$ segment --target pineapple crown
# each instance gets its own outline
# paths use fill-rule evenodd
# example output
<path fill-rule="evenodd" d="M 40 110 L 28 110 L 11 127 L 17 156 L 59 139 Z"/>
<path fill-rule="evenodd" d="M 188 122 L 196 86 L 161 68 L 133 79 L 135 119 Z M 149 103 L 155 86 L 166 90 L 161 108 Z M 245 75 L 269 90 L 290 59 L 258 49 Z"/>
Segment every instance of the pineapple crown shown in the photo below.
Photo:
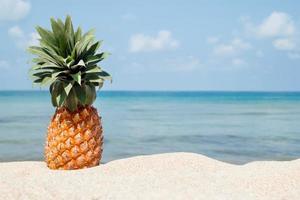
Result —
<path fill-rule="evenodd" d="M 54 107 L 59 107 L 63 106 L 73 112 L 79 107 L 92 104 L 96 98 L 96 86 L 100 89 L 103 85 L 104 80 L 111 80 L 111 76 L 107 72 L 103 71 L 97 63 L 106 58 L 109 54 L 105 52 L 97 52 L 100 46 L 102 41 L 95 41 L 94 30 L 91 30 L 82 35 L 82 30 L 79 26 L 75 32 L 74 30 L 70 16 L 67 16 L 64 23 L 61 19 L 56 20 L 51 17 L 51 22 L 52 32 L 37 25 L 36 29 L 40 36 L 39 42 L 39 46 L 32 46 L 28 48 L 29 52 L 36 56 L 32 59 L 33 65 L 29 71 L 34 83 L 43 86 L 50 85 L 51 100 Z"/>

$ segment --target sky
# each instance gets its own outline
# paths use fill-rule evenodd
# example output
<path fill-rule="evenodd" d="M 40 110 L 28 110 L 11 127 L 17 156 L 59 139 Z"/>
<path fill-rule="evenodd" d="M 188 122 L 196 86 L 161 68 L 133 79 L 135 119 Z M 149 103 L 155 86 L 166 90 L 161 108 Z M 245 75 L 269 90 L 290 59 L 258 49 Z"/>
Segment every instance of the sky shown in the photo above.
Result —
<path fill-rule="evenodd" d="M 0 0 L 0 90 L 37 90 L 41 88 L 33 87 L 31 81 L 28 77 L 31 56 L 25 51 L 28 46 L 38 44 L 38 37 L 34 26 L 39 25 L 46 28 L 50 28 L 50 17 L 64 19 L 67 14 L 71 15 L 75 28 L 79 25 L 86 31 L 95 27 L 97 39 L 104 40 L 101 50 L 110 52 L 111 56 L 99 65 L 113 76 L 113 83 L 106 83 L 103 90 L 219 90 L 242 91 L 300 91 L 300 1 L 284 0 L 234 0 L 230 1 L 212 0 L 182 0 L 153 0 L 149 1 L 129 0 L 125 1 L 77 0 Z"/>

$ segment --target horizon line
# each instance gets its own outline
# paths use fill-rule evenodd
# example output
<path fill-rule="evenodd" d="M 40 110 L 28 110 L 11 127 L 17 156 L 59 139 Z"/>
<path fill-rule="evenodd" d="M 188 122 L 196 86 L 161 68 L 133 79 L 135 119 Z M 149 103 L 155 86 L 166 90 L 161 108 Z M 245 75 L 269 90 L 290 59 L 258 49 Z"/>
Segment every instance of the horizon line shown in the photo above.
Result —
<path fill-rule="evenodd" d="M 294 93 L 300 92 L 300 90 L 109 90 L 103 89 L 105 90 L 97 90 L 97 92 L 101 92 L 99 91 L 106 92 L 272 92 L 276 93 L 287 92 L 296 92 Z M 32 89 L 7 89 L 9 90 L 4 89 L 0 89 L 0 92 L 49 92 L 49 90 L 43 89 L 38 90 Z"/>

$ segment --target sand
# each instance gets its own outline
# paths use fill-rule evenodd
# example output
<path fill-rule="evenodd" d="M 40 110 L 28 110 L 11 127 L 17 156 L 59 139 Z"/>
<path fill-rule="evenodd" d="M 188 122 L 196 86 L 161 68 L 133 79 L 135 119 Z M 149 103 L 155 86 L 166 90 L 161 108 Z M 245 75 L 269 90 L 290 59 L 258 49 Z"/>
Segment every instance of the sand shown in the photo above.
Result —
<path fill-rule="evenodd" d="M 232 200 L 237 199 L 241 200 L 250 199 L 266 199 L 270 200 L 275 199 L 300 199 L 300 159 L 292 161 L 277 161 L 254 162 L 243 165 L 234 165 L 221 162 L 198 154 L 188 153 L 171 153 L 146 156 L 141 156 L 113 161 L 94 168 L 71 171 L 57 171 L 49 170 L 43 162 L 18 162 L 0 163 L 0 199 L 28 199 L 32 200 L 36 199 L 40 200 L 49 199 L 66 199 L 70 200 L 77 199 L 92 200 L 101 199 L 179 199 L 218 199 L 223 200 L 228 199 Z"/>

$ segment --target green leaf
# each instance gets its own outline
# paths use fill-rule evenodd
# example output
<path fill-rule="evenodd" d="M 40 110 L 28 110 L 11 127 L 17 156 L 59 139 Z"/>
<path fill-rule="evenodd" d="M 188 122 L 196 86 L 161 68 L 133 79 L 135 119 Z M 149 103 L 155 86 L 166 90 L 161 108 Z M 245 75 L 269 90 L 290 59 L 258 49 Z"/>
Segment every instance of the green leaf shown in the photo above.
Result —
<path fill-rule="evenodd" d="M 84 66 L 85 67 L 86 66 L 84 61 L 82 60 L 81 60 L 76 64 L 79 66 Z"/>
<path fill-rule="evenodd" d="M 51 18 L 50 20 L 53 33 L 56 39 L 57 40 L 59 36 L 61 36 L 63 32 L 63 27 L 58 24 L 54 18 Z"/>
<path fill-rule="evenodd" d="M 66 33 L 68 33 L 71 39 L 72 38 L 73 40 L 74 36 L 74 31 L 72 21 L 70 16 L 68 14 L 65 20 L 65 27 Z"/>
<path fill-rule="evenodd" d="M 100 80 L 94 80 L 90 82 L 96 87 L 98 87 L 98 91 L 99 90 L 103 87 L 104 81 L 103 79 L 98 79 Z"/>
<path fill-rule="evenodd" d="M 96 97 L 96 92 L 95 87 L 91 84 L 85 84 L 84 87 L 85 87 L 86 95 L 85 105 L 92 105 L 92 104 L 94 101 Z"/>
<path fill-rule="evenodd" d="M 112 81 L 112 77 L 107 72 L 102 70 L 103 71 L 99 72 L 87 73 L 84 78 L 86 80 L 87 80 L 91 81 L 96 80 L 100 78 L 104 80 L 108 80 Z"/>
<path fill-rule="evenodd" d="M 81 56 L 84 57 L 85 57 L 89 55 L 94 55 L 99 47 L 101 46 L 99 45 L 103 42 L 102 41 L 98 41 L 96 42 L 89 47 L 88 49 L 88 46 L 86 52 Z"/>
<path fill-rule="evenodd" d="M 88 82 L 97 83 L 103 83 L 104 81 L 104 79 L 99 77 L 96 79 L 91 80 Z"/>
<path fill-rule="evenodd" d="M 84 88 L 84 86 L 82 86 L 76 85 L 74 88 L 76 95 L 82 105 L 85 105 L 86 97 L 86 90 L 82 88 Z"/>
<path fill-rule="evenodd" d="M 35 72 L 35 71 L 40 69 L 42 67 L 39 65 L 35 65 L 31 67 L 29 71 L 30 72 Z"/>
<path fill-rule="evenodd" d="M 88 69 L 85 73 L 90 73 L 101 72 L 102 71 L 100 67 L 96 66 L 93 68 Z"/>
<path fill-rule="evenodd" d="M 74 36 L 74 32 L 73 25 L 71 19 L 72 18 L 68 15 L 66 18 L 65 23 L 65 28 L 64 26 L 65 31 L 64 35 L 66 39 L 67 47 L 69 47 L 65 50 L 67 50 L 67 54 L 70 55 L 74 47 L 75 43 Z"/>
<path fill-rule="evenodd" d="M 71 75 L 74 81 L 75 80 L 80 86 L 81 84 L 81 72 L 80 71 L 75 74 L 71 74 Z"/>
<path fill-rule="evenodd" d="M 106 72 L 102 71 L 101 67 L 96 64 L 106 58 L 110 54 L 106 53 L 97 53 L 102 41 L 95 41 L 95 37 L 94 30 L 90 30 L 84 34 L 79 26 L 75 33 L 71 18 L 72 17 L 68 16 L 63 20 L 51 18 L 51 30 L 50 30 L 37 26 L 36 29 L 40 36 L 40 45 L 29 47 L 28 51 L 36 56 L 31 60 L 34 64 L 29 71 L 29 75 L 33 76 L 33 82 L 41 85 L 42 86 L 50 84 L 50 91 L 52 95 L 52 101 L 53 105 L 60 106 L 64 105 L 70 93 L 71 94 L 73 89 L 77 100 L 77 105 L 83 102 L 90 104 L 95 100 L 96 96 L 95 87 L 102 87 L 104 80 L 111 80 L 111 76 Z M 82 92 L 86 90 L 88 92 Z"/>
<path fill-rule="evenodd" d="M 80 40 L 81 40 L 82 34 L 82 30 L 80 26 L 77 28 L 77 30 L 75 34 L 75 43 Z"/>
<path fill-rule="evenodd" d="M 71 56 L 73 55 L 69 56 L 65 59 L 65 63 L 66 62 L 68 68 L 70 68 L 73 64 L 74 66 L 75 61 L 76 62 L 74 58 Z"/>
<path fill-rule="evenodd" d="M 32 82 L 35 83 L 36 83 L 40 84 L 43 80 L 43 78 L 40 78 L 36 79 Z"/>
<path fill-rule="evenodd" d="M 64 30 L 65 26 L 64 27 L 64 22 L 60 19 L 58 17 L 57 22 L 57 24 L 60 26 L 61 30 Z"/>
<path fill-rule="evenodd" d="M 51 99 L 52 104 L 54 107 L 58 106 L 57 97 L 59 94 L 60 91 L 61 93 L 60 88 L 62 84 L 60 81 L 54 81 L 56 82 L 52 83 L 50 87 Z"/>
<path fill-rule="evenodd" d="M 90 44 L 91 43 L 94 41 L 94 36 L 95 38 L 94 33 L 95 32 L 93 29 L 89 31 L 85 34 L 84 34 L 80 40 L 80 41 L 77 42 L 75 46 L 77 53 L 79 59 L 83 59 L 84 53 Z"/>
<path fill-rule="evenodd" d="M 67 96 L 64 90 L 64 84 L 65 86 L 64 82 L 60 81 L 55 81 L 57 82 L 56 85 L 57 90 L 56 93 L 57 93 L 56 98 L 57 106 L 62 106 L 65 101 L 65 100 Z"/>
<path fill-rule="evenodd" d="M 69 70 L 63 70 L 65 71 L 60 71 L 52 73 L 52 77 L 55 78 L 65 74 L 68 74 L 69 72 Z"/>
<path fill-rule="evenodd" d="M 57 65 L 60 66 L 60 65 L 63 66 L 65 65 L 64 59 L 60 56 L 58 55 L 54 52 L 52 52 L 48 49 L 40 47 L 34 46 L 32 46 L 28 48 L 28 51 L 40 57 L 40 58 L 45 60 L 49 62 Z"/>
<path fill-rule="evenodd" d="M 43 65 L 47 63 L 49 62 L 47 62 L 43 59 L 39 57 L 36 57 L 32 59 L 32 62 L 38 65 Z M 29 52 L 30 52 L 28 48 L 27 50 Z"/>
<path fill-rule="evenodd" d="M 88 82 L 90 81 L 99 79 L 99 77 L 98 73 L 86 73 L 88 74 L 84 74 L 83 79 Z"/>
<path fill-rule="evenodd" d="M 82 40 L 86 40 L 90 38 L 90 37 L 94 38 L 95 33 L 95 29 L 92 29 L 90 30 L 83 35 L 81 39 Z"/>
<path fill-rule="evenodd" d="M 47 70 L 60 71 L 62 70 L 62 68 L 55 66 L 44 66 L 46 67 L 42 67 L 39 69 L 37 70 Z"/>
<path fill-rule="evenodd" d="M 52 84 L 56 79 L 56 76 L 55 78 L 51 77 L 46 77 L 42 80 L 41 85 L 42 86 L 44 86 Z"/>
<path fill-rule="evenodd" d="M 96 64 L 104 59 L 108 57 L 108 55 L 111 55 L 108 53 L 104 52 L 102 53 L 90 56 L 87 58 L 87 65 L 92 66 Z"/>
<path fill-rule="evenodd" d="M 60 53 L 56 39 L 51 31 L 50 31 L 39 26 L 37 26 L 36 29 L 39 34 L 41 38 L 40 40 L 39 38 L 40 44 L 40 46 L 43 47 L 53 50 L 54 52 L 59 54 Z"/>
<path fill-rule="evenodd" d="M 103 83 L 99 83 L 98 88 L 99 91 L 103 86 Z"/>
<path fill-rule="evenodd" d="M 105 71 L 103 71 L 99 73 L 99 76 L 104 79 L 107 80 L 109 80 L 112 84 L 112 78 L 110 74 Z"/>
<path fill-rule="evenodd" d="M 51 77 L 51 75 L 52 73 L 48 71 L 43 71 L 45 72 L 38 72 L 33 74 L 33 76 L 40 77 Z"/>
<path fill-rule="evenodd" d="M 72 89 L 69 94 L 65 102 L 64 103 L 65 106 L 72 112 L 73 112 L 77 109 L 78 103 L 74 89 Z"/>
<path fill-rule="evenodd" d="M 82 67 L 86 67 L 86 66 L 83 60 L 80 60 L 77 64 L 69 67 L 71 70 L 78 70 Z"/>
<path fill-rule="evenodd" d="M 50 31 L 43 28 L 39 26 L 37 26 L 36 29 L 39 34 L 41 38 L 41 41 L 46 44 L 52 47 L 55 47 L 56 42 L 55 38 L 51 32 Z"/>
<path fill-rule="evenodd" d="M 51 18 L 51 24 L 53 32 L 54 35 L 57 43 L 59 47 L 60 53 L 61 56 L 65 58 L 66 57 L 67 57 L 68 50 L 67 47 L 67 41 L 64 29 L 65 27 L 62 21 L 59 18 L 56 22 L 54 18 Z"/>
<path fill-rule="evenodd" d="M 56 72 L 56 70 L 50 69 L 39 69 L 37 70 L 30 70 L 29 73 L 30 77 L 34 79 L 37 77 L 39 78 L 50 77 L 51 77 L 52 73 Z"/>
<path fill-rule="evenodd" d="M 68 84 L 64 86 L 64 90 L 67 96 L 68 96 L 73 86 L 73 82 L 69 83 Z"/>
<path fill-rule="evenodd" d="M 53 107 L 57 106 L 56 98 L 55 100 L 54 98 L 54 94 L 53 90 L 54 86 L 52 85 L 54 84 L 53 82 L 50 86 L 50 87 L 51 101 L 53 106 L 55 106 Z"/>
<path fill-rule="evenodd" d="M 56 101 L 58 106 L 62 106 L 64 103 L 66 99 L 67 95 L 66 96 L 65 92 L 61 92 L 63 93 L 59 93 L 56 98 Z"/>
<path fill-rule="evenodd" d="M 54 44 L 48 42 L 48 41 L 40 39 L 40 46 L 43 48 L 48 49 L 52 52 L 53 52 L 58 55 L 60 54 L 60 50 L 58 46 L 54 43 Z"/>

